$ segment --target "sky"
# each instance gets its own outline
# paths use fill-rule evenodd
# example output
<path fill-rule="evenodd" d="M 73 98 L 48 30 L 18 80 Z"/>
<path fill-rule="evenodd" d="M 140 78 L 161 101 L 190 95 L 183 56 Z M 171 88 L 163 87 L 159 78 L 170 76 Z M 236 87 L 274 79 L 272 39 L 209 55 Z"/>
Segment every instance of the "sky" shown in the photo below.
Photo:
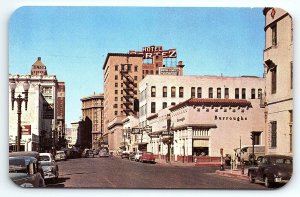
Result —
<path fill-rule="evenodd" d="M 111 52 L 120 53 L 126 53 L 130 50 L 141 51 L 143 46 L 161 46 L 165 49 L 177 48 L 177 61 L 182 60 L 185 65 L 184 70 L 184 75 L 213 75 L 234 76 L 251 75 L 263 77 L 264 21 L 264 16 L 261 8 L 216 8 L 150 7 L 58 7 L 54 6 L 44 7 L 33 6 L 35 7 L 21 7 L 12 14 L 9 21 L 8 34 L 9 74 L 29 74 L 33 64 L 39 56 L 47 67 L 48 75 L 55 75 L 59 81 L 64 81 L 66 85 L 66 122 L 69 128 L 71 122 L 79 121 L 81 114 L 81 98 L 95 93 L 103 93 L 103 66 L 107 53 Z"/>

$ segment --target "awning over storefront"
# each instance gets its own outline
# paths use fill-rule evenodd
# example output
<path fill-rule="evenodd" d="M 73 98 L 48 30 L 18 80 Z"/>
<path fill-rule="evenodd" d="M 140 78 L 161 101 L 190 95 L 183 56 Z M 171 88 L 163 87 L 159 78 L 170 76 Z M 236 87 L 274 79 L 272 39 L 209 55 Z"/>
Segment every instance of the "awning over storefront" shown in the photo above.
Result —
<path fill-rule="evenodd" d="M 208 147 L 209 145 L 209 140 L 207 139 L 196 139 L 198 140 L 193 140 L 193 147 Z"/>

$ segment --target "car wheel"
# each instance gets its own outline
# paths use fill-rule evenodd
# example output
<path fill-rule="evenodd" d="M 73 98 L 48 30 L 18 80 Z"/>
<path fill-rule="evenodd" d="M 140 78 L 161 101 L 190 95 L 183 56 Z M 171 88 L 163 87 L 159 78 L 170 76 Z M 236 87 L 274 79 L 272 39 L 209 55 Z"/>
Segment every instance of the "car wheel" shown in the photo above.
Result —
<path fill-rule="evenodd" d="M 249 173 L 249 177 L 248 175 L 249 181 L 250 183 L 254 183 L 255 181 L 255 179 L 252 174 L 253 173 Z"/>

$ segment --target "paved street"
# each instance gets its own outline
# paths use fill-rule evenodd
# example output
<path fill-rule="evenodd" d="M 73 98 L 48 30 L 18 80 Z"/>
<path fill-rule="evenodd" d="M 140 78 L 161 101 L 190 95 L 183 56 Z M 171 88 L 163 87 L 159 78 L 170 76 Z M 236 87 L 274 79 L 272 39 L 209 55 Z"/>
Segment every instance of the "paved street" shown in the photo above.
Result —
<path fill-rule="evenodd" d="M 161 164 L 156 164 L 140 163 L 114 157 L 108 158 L 86 158 L 72 159 L 65 161 L 58 162 L 60 174 L 58 183 L 48 183 L 48 187 L 90 188 L 212 188 L 245 189 L 266 189 L 260 184 L 251 184 L 246 180 L 242 180 L 226 177 L 224 177 L 214 174 L 218 167 L 180 166 Z"/>

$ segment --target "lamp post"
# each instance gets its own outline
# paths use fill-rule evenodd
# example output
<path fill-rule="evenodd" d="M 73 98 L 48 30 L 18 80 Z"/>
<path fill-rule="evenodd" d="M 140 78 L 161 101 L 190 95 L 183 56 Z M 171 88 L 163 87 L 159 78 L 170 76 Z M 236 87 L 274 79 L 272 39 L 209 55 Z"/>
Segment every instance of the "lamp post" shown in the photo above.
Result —
<path fill-rule="evenodd" d="M 16 98 L 15 95 L 16 83 L 14 79 L 10 82 L 11 96 L 12 110 L 14 110 L 14 103 L 16 100 L 18 109 L 17 112 L 18 116 L 17 127 L 17 151 L 20 151 L 21 133 L 22 128 L 21 127 L 21 123 L 22 105 L 23 100 L 25 104 L 25 109 L 27 112 L 28 94 L 28 90 L 30 85 L 27 79 L 23 84 L 24 93 L 23 91 L 22 94 L 24 94 L 24 98 L 23 98 L 20 93 Z"/>
<path fill-rule="evenodd" d="M 168 160 L 171 165 L 171 149 L 170 151 L 171 147 L 171 138 L 170 131 L 171 121 L 171 117 L 169 113 L 167 116 L 167 124 L 168 138 L 167 144 L 168 148 Z"/>
<path fill-rule="evenodd" d="M 124 140 L 123 143 L 124 149 L 123 147 L 124 151 L 126 151 L 125 140 L 126 134 L 126 130 L 124 128 L 123 137 Z"/>
<path fill-rule="evenodd" d="M 252 161 L 251 164 L 252 162 L 252 166 L 253 166 L 255 161 L 254 146 L 255 141 L 254 136 L 255 132 L 253 131 L 251 131 L 251 137 L 250 137 L 252 141 L 252 159 L 251 157 Z"/>

